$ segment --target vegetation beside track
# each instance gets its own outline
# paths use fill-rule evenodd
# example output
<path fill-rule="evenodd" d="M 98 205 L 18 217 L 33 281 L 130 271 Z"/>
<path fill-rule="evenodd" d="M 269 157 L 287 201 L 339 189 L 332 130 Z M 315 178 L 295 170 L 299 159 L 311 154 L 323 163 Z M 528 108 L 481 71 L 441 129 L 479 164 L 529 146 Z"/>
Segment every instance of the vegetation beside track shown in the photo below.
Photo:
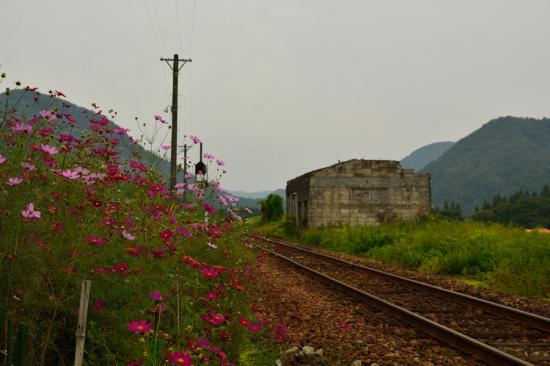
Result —
<path fill-rule="evenodd" d="M 282 221 L 263 225 L 258 222 L 250 221 L 249 225 L 256 231 L 264 234 L 281 236 L 306 244 L 319 246 L 328 249 L 367 257 L 425 273 L 447 275 L 502 291 L 535 298 L 550 299 L 550 235 L 532 232 L 527 232 L 523 229 L 497 224 L 491 224 L 468 221 L 448 221 L 435 216 L 431 216 L 420 221 L 386 224 L 374 227 L 329 227 L 314 229 L 308 229 L 298 233 L 289 224 Z"/>

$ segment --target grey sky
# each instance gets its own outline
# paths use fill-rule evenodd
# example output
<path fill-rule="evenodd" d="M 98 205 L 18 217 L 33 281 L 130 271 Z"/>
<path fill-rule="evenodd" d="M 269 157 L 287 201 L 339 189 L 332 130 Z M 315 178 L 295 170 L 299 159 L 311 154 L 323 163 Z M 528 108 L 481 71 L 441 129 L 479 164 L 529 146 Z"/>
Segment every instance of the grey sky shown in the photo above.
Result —
<path fill-rule="evenodd" d="M 148 121 L 170 103 L 170 69 L 159 61 L 159 56 L 170 57 L 175 53 L 193 58 L 193 63 L 185 66 L 180 100 L 182 133 L 199 135 L 205 142 L 207 151 L 226 161 L 229 172 L 223 181 L 226 189 L 265 190 L 283 187 L 288 178 L 349 158 L 400 159 L 423 144 L 444 140 L 458 140 L 491 119 L 503 115 L 542 117 L 550 115 L 550 1 L 518 0 L 331 0 L 224 0 L 197 0 L 193 27 L 193 0 L 169 0 L 0 0 L 0 66 L 10 77 L 46 90 L 53 88 L 64 91 L 72 102 L 88 107 L 92 101 L 119 110 L 118 123 L 135 131 L 134 115 Z M 157 38 L 155 42 L 148 14 Z M 179 33 L 176 7 L 179 11 Z"/>

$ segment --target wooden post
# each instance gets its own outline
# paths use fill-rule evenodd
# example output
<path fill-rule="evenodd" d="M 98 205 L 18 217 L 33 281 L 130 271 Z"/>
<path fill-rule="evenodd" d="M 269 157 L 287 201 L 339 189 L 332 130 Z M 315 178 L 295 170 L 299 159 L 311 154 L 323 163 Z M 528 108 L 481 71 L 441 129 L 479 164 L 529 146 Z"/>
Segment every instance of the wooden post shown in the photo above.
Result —
<path fill-rule="evenodd" d="M 78 318 L 78 323 L 76 333 L 76 340 L 75 357 L 74 366 L 81 366 L 83 361 L 84 347 L 86 328 L 87 315 L 88 309 L 88 305 L 90 293 L 91 281 L 89 280 L 82 280 L 80 302 Z"/>

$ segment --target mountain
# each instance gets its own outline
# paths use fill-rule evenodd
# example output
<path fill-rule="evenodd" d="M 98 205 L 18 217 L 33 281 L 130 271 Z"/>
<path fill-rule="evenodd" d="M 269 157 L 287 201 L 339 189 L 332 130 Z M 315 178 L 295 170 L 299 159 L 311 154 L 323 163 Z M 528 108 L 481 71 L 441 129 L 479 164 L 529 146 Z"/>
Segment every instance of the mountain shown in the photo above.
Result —
<path fill-rule="evenodd" d="M 271 192 L 271 191 L 248 192 L 246 192 L 248 191 L 227 191 L 230 193 L 236 196 L 243 198 L 258 199 L 262 199 L 268 196 Z"/>
<path fill-rule="evenodd" d="M 432 194 L 433 204 L 440 206 L 446 201 L 460 203 L 463 214 L 470 215 L 477 206 L 481 206 L 485 200 L 490 200 L 494 195 L 509 196 L 520 190 L 540 191 L 544 185 L 550 183 L 550 119 L 521 118 L 508 116 L 492 120 L 456 143 L 438 159 L 425 166 L 421 171 L 432 174 Z"/>
<path fill-rule="evenodd" d="M 405 158 L 401 160 L 401 167 L 409 169 L 414 169 L 415 171 L 419 171 L 428 164 L 437 159 L 450 148 L 453 146 L 454 142 L 448 141 L 443 142 L 438 142 L 426 145 L 414 151 Z"/>

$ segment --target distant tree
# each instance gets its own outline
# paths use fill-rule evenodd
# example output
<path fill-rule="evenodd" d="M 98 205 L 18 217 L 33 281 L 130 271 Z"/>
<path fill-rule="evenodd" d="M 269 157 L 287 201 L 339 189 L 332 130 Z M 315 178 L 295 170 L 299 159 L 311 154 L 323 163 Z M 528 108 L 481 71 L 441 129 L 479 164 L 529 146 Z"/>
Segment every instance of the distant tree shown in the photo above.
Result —
<path fill-rule="evenodd" d="M 463 218 L 461 210 L 460 205 L 454 202 L 449 203 L 445 201 L 443 207 L 439 208 L 436 208 L 432 211 L 435 213 L 450 220 L 460 220 Z"/>
<path fill-rule="evenodd" d="M 262 222 L 271 222 L 276 221 L 282 217 L 284 212 L 283 207 L 283 200 L 281 196 L 274 194 L 270 194 L 267 198 L 261 201 L 260 202 L 261 211 L 262 215 Z"/>
<path fill-rule="evenodd" d="M 546 197 L 550 197 L 550 187 L 547 185 L 545 185 L 542 190 L 540 196 Z"/>

